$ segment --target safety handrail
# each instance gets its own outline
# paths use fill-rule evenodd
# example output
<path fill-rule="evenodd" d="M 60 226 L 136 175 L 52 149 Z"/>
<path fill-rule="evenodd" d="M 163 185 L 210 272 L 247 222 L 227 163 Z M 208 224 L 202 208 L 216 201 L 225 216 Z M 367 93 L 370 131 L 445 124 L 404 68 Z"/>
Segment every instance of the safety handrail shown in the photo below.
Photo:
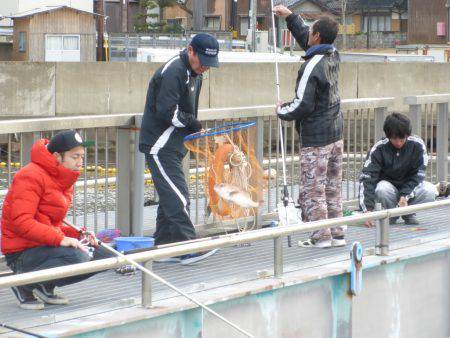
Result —
<path fill-rule="evenodd" d="M 269 228 L 234 234 L 219 236 L 213 239 L 184 244 L 175 245 L 170 247 L 132 254 L 128 257 L 138 262 L 144 262 L 149 261 L 219 248 L 265 240 L 278 238 L 294 234 L 299 232 L 312 231 L 333 227 L 345 225 L 356 225 L 371 220 L 381 220 L 427 210 L 450 206 L 450 199 L 444 199 L 444 200 L 398 208 L 378 211 L 338 218 L 305 223 L 299 226 L 292 226 Z M 48 269 L 0 278 L 0 288 L 23 285 L 40 282 L 111 269 L 125 264 L 124 260 L 120 258 L 110 258 L 101 260 L 67 266 Z"/>
<path fill-rule="evenodd" d="M 126 113 L 122 114 L 98 115 L 87 115 L 56 117 L 48 117 L 19 119 L 3 120 L 0 126 L 0 134 L 28 132 L 37 132 L 68 129 L 95 128 L 106 127 L 120 127 L 133 126 L 134 122 L 134 117 L 143 115 L 140 113 Z M 236 107 L 216 108 L 209 108 L 199 109 L 199 120 L 212 120 L 228 118 L 247 118 L 274 115 L 274 110 L 275 106 L 271 104 L 260 105 Z M 390 107 L 394 102 L 394 98 L 389 97 L 383 98 L 369 98 L 345 99 L 341 101 L 341 110 L 366 109 L 373 109 L 383 107 Z"/>

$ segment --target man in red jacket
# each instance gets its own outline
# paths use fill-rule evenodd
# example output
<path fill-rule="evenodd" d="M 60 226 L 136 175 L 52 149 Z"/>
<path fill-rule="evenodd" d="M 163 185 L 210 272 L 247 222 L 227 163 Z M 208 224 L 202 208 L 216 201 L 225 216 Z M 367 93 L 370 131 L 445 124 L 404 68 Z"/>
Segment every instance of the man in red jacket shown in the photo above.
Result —
<path fill-rule="evenodd" d="M 72 130 L 57 133 L 50 141 L 44 139 L 38 140 L 31 149 L 31 162 L 16 173 L 3 204 L 1 224 L 1 249 L 6 259 L 8 265 L 16 274 L 78 263 L 90 261 L 86 246 L 81 243 L 80 234 L 74 229 L 62 224 L 73 198 L 73 186 L 79 176 L 83 161 L 85 144 L 79 134 Z M 55 287 L 75 283 L 93 275 L 86 275 L 70 277 L 43 283 L 17 287 L 13 287 L 13 291 L 19 302 L 20 307 L 26 309 L 43 309 L 45 304 L 67 304 L 69 300 L 55 293 Z M 93 259 L 105 258 L 109 256 L 103 248 L 96 248 Z M 95 237 L 87 238 L 91 245 L 95 245 Z"/>

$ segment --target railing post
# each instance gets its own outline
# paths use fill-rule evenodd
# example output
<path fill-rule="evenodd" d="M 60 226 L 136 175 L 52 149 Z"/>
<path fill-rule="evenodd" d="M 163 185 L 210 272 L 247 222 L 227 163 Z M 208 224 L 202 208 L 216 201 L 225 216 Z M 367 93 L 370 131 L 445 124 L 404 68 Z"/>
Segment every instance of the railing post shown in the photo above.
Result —
<path fill-rule="evenodd" d="M 257 117 L 256 124 L 256 139 L 255 152 L 256 158 L 258 161 L 262 169 L 264 169 L 263 167 L 264 153 L 264 117 L 260 116 L 262 117 Z M 261 206 L 258 210 L 256 217 L 256 223 L 258 229 L 262 226 L 263 216 L 262 218 L 263 211 Z"/>
<path fill-rule="evenodd" d="M 276 237 L 278 238 L 274 238 L 274 276 L 277 277 L 281 277 L 283 274 L 283 238 L 281 237 Z"/>
<path fill-rule="evenodd" d="M 256 157 L 261 166 L 263 165 L 264 153 L 263 154 L 264 148 L 264 117 L 261 116 L 256 118 L 256 145 L 255 147 Z"/>
<path fill-rule="evenodd" d="M 383 127 L 384 121 L 386 117 L 387 113 L 387 107 L 380 107 L 374 109 L 374 132 L 375 142 L 380 139 L 383 138 L 384 134 Z"/>
<path fill-rule="evenodd" d="M 385 256 L 389 255 L 389 219 L 387 218 L 376 221 L 376 233 L 375 254 L 378 255 Z M 381 203 L 376 203 L 375 208 L 376 212 L 382 210 Z"/>
<path fill-rule="evenodd" d="M 21 162 L 22 167 L 29 163 L 31 159 L 31 149 L 34 143 L 39 139 L 40 135 L 39 133 L 35 132 L 29 132 L 25 133 L 22 133 L 21 136 L 21 145 L 20 143 L 21 149 Z"/>
<path fill-rule="evenodd" d="M 410 104 L 409 107 L 409 113 L 411 121 L 413 135 L 417 135 L 417 136 L 421 137 L 422 115 L 422 106 L 419 104 Z"/>
<path fill-rule="evenodd" d="M 438 181 L 447 181 L 448 177 L 448 148 L 449 144 L 448 137 L 448 120 L 449 116 L 448 111 L 448 103 L 438 103 L 437 106 L 437 167 L 437 177 Z"/>
<path fill-rule="evenodd" d="M 152 279 L 148 274 L 144 273 L 142 273 L 142 279 L 141 302 L 142 306 L 146 308 L 150 308 L 152 305 Z M 151 271 L 152 269 L 152 262 L 151 260 L 144 263 L 143 262 L 143 266 L 147 269 Z"/>
<path fill-rule="evenodd" d="M 119 128 L 117 132 L 117 142 L 116 161 L 118 170 L 117 177 L 116 228 L 120 229 L 123 236 L 128 236 L 132 234 L 138 236 L 143 236 L 143 222 L 144 190 L 145 156 L 139 152 L 139 131 L 133 130 L 128 127 L 126 128 Z M 136 115 L 135 120 L 136 127 L 140 128 L 142 117 Z"/>
<path fill-rule="evenodd" d="M 116 180 L 116 184 L 117 194 L 115 220 L 116 228 L 120 230 L 123 236 L 129 236 L 131 233 L 131 196 L 130 192 L 131 188 L 131 168 L 132 156 L 130 143 L 131 137 L 131 131 L 129 127 L 117 129 L 116 154 L 117 173 Z"/>
<path fill-rule="evenodd" d="M 145 164 L 145 156 L 139 150 L 139 141 L 140 129 L 142 121 L 142 116 L 135 116 L 135 125 L 137 129 L 133 131 L 134 136 L 133 151 L 133 164 L 131 180 L 132 185 L 131 186 L 131 227 L 133 235 L 138 236 L 143 236 L 144 232 L 143 216 L 144 200 L 144 186 Z"/>
<path fill-rule="evenodd" d="M 125 46 L 126 60 L 128 63 L 129 59 L 129 35 L 127 35 L 129 34 L 125 35 Z"/>

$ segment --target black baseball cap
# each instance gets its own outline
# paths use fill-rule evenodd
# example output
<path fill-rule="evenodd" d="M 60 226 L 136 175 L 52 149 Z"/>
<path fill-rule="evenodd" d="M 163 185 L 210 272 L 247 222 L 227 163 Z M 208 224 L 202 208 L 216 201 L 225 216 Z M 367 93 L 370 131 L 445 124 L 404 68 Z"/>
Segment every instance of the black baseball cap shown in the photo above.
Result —
<path fill-rule="evenodd" d="M 73 130 L 65 130 L 67 131 L 62 131 L 56 134 L 52 137 L 50 141 L 47 145 L 47 148 L 50 153 L 62 153 L 70 150 L 76 147 L 81 146 L 86 147 L 91 146 L 95 143 L 92 141 L 84 141 L 79 133 Z"/>
<path fill-rule="evenodd" d="M 219 51 L 219 44 L 216 38 L 210 34 L 204 33 L 200 33 L 195 35 L 190 44 L 198 55 L 201 65 L 205 67 L 219 67 L 218 55 Z"/>

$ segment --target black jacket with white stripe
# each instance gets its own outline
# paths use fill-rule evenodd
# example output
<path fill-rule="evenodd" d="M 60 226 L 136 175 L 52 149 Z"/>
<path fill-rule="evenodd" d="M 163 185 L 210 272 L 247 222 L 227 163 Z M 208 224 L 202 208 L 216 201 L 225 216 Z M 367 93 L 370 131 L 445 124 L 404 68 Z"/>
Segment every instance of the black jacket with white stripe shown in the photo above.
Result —
<path fill-rule="evenodd" d="M 140 135 L 139 148 L 141 152 L 146 153 L 156 154 L 160 151 L 169 152 L 174 152 L 180 154 L 185 155 L 187 151 L 184 145 L 184 137 L 201 129 L 201 123 L 197 120 L 198 104 L 202 81 L 202 76 L 195 73 L 190 67 L 186 49 L 178 55 L 170 60 L 163 66 L 156 71 L 149 84 Z"/>
<path fill-rule="evenodd" d="M 301 137 L 303 147 L 322 147 L 342 139 L 343 121 L 342 113 L 340 109 L 340 98 L 338 90 L 338 83 L 340 59 L 339 54 L 332 45 L 321 45 L 308 47 L 309 28 L 298 15 L 292 14 L 286 18 L 288 28 L 301 47 L 306 51 L 305 60 L 298 73 L 294 100 L 284 104 L 278 109 L 278 115 L 280 119 L 290 121 L 295 120 L 297 130 Z"/>
<path fill-rule="evenodd" d="M 377 184 L 384 179 L 394 185 L 398 190 L 401 196 L 405 196 L 407 200 L 415 197 L 415 188 L 423 182 L 428 161 L 427 151 L 424 143 L 422 139 L 416 136 L 409 136 L 404 146 L 400 149 L 395 148 L 386 137 L 376 143 L 369 152 L 366 159 L 360 177 L 360 185 L 359 198 L 361 210 L 366 211 L 373 211 L 375 204 L 375 191 Z"/>

